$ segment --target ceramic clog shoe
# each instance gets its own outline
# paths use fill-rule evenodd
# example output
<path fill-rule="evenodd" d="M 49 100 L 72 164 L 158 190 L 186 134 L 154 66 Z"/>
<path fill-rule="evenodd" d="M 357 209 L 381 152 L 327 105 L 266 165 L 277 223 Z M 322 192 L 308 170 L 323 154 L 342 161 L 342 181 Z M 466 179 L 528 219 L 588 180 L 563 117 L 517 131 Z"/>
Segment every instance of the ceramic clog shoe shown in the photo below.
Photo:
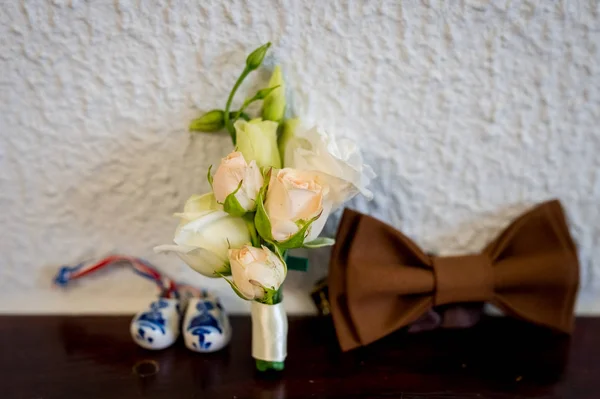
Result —
<path fill-rule="evenodd" d="M 211 296 L 207 296 L 202 298 L 193 298 L 189 300 L 182 328 L 185 344 L 188 349 L 197 352 L 206 353 L 218 351 L 227 345 L 231 338 L 231 328 L 228 316 L 217 298 Z"/>
<path fill-rule="evenodd" d="M 177 339 L 180 333 L 180 326 L 182 310 L 178 299 L 164 298 L 161 298 L 151 303 L 148 309 L 139 313 L 133 318 L 130 326 L 130 330 L 133 340 L 140 346 L 147 349 L 158 350 L 166 348 L 172 345 Z"/>

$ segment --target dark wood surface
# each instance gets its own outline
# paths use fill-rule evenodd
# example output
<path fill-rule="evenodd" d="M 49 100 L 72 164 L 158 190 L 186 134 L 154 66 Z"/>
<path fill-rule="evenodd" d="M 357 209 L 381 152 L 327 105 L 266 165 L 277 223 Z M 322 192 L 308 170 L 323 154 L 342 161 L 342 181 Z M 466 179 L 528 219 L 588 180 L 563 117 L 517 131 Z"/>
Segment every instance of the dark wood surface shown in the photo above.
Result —
<path fill-rule="evenodd" d="M 128 331 L 130 317 L 22 317 L 0 316 L 0 398 L 176 398 L 411 398 L 600 398 L 600 318 L 581 318 L 577 320 L 576 331 L 570 339 L 506 318 L 488 318 L 471 330 L 453 331 L 437 331 L 412 335 L 398 332 L 368 347 L 345 353 L 339 352 L 331 321 L 325 318 L 291 317 L 286 370 L 279 374 L 263 374 L 256 372 L 250 354 L 250 320 L 246 317 L 232 317 L 234 333 L 231 344 L 221 352 L 206 355 L 189 352 L 180 341 L 168 349 L 157 352 L 144 350 L 133 344 Z"/>

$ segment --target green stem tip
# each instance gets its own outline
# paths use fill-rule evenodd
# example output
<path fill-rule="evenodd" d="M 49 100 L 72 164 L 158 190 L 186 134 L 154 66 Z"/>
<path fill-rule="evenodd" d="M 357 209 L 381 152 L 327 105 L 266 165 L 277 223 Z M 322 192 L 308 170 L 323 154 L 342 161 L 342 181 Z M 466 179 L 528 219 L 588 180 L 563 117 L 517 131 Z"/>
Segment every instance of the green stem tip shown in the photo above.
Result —
<path fill-rule="evenodd" d="M 266 360 L 255 359 L 257 371 L 265 372 L 271 370 L 276 371 L 280 371 L 284 370 L 284 362 L 264 361 Z"/>

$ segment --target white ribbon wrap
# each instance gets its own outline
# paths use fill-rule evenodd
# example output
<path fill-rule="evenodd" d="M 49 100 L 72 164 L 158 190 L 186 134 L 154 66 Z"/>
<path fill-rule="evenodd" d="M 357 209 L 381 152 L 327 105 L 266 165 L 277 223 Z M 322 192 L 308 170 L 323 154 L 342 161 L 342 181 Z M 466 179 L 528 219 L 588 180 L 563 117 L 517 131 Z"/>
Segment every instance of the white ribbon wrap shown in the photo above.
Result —
<path fill-rule="evenodd" d="M 284 361 L 287 355 L 287 341 L 288 325 L 287 316 L 282 303 L 272 305 L 268 305 L 252 301 L 251 306 L 252 332 L 252 357 L 256 359 L 275 362 L 280 362 Z"/>

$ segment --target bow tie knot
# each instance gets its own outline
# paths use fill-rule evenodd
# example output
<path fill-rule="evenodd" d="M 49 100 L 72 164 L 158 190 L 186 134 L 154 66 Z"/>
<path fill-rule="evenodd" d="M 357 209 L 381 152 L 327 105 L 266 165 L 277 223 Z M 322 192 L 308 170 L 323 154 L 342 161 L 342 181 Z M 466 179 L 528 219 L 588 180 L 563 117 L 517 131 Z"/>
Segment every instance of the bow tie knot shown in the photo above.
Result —
<path fill-rule="evenodd" d="M 435 306 L 453 303 L 468 302 L 484 302 L 492 299 L 494 292 L 494 282 L 492 264 L 488 256 L 484 254 L 444 257 L 432 257 L 431 261 L 434 271 L 435 285 L 434 304 Z"/>

